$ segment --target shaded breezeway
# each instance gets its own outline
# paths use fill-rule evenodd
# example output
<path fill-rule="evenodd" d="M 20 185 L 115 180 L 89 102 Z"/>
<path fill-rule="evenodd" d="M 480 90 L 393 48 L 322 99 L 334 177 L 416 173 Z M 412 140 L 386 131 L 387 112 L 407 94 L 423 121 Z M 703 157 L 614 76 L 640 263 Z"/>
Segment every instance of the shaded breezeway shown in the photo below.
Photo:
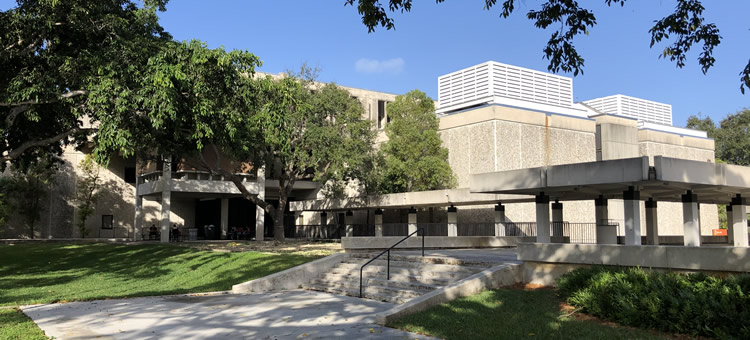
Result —
<path fill-rule="evenodd" d="M 393 308 L 393 304 L 310 291 L 295 290 L 275 293 L 188 295 L 109 300 L 26 306 L 21 308 L 48 336 L 57 339 L 225 339 L 430 339 L 419 335 L 376 325 L 374 314 Z"/>

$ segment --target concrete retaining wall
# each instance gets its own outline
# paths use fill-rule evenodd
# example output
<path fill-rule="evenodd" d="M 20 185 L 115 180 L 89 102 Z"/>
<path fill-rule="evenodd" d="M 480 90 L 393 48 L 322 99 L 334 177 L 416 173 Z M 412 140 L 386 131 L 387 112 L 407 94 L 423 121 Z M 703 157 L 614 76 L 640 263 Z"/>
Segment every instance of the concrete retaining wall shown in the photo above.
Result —
<path fill-rule="evenodd" d="M 680 246 L 652 246 L 648 245 L 638 246 L 608 245 L 578 244 L 556 244 L 530 243 L 518 245 L 518 259 L 523 261 L 523 282 L 547 285 L 554 285 L 556 278 L 577 268 L 590 265 L 602 265 L 625 266 L 672 270 L 673 271 L 700 271 L 730 273 L 750 272 L 750 248 L 722 246 L 688 247 Z"/>
<path fill-rule="evenodd" d="M 517 264 L 503 264 L 478 273 L 440 289 L 431 292 L 397 306 L 383 313 L 376 315 L 376 323 L 383 325 L 406 315 L 412 314 L 440 304 L 454 300 L 458 298 L 473 295 L 489 289 L 494 289 L 522 282 L 522 276 L 521 265 Z"/>
<path fill-rule="evenodd" d="M 462 236 L 458 237 L 438 236 L 427 236 L 423 239 L 425 248 L 438 249 L 461 248 L 488 248 L 511 247 L 517 246 L 522 242 L 536 242 L 536 237 L 506 237 L 484 236 Z M 401 240 L 404 236 L 386 236 L 384 237 L 342 237 L 341 241 L 342 247 L 345 251 L 378 250 L 382 250 L 390 247 L 397 242 Z M 413 236 L 400 244 L 395 248 L 402 249 L 414 249 L 422 247 L 422 236 Z"/>
<path fill-rule="evenodd" d="M 239 293 L 262 292 L 284 290 L 298 289 L 301 285 L 314 279 L 321 273 L 325 272 L 349 256 L 343 253 L 338 253 L 273 274 L 258 279 L 235 285 L 232 288 L 232 293 L 236 294 Z"/>

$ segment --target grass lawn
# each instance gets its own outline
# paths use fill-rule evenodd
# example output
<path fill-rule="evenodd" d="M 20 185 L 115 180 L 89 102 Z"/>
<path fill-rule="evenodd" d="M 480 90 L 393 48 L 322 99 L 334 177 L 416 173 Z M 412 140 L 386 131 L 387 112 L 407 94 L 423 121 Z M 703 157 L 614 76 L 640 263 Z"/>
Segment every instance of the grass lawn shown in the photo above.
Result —
<path fill-rule="evenodd" d="M 518 339 L 522 338 L 555 339 L 665 339 L 659 335 L 646 331 L 621 327 L 590 320 L 580 320 L 566 312 L 561 305 L 561 299 L 556 296 L 553 290 L 547 289 L 528 290 L 514 289 L 499 289 L 456 300 L 400 319 L 387 326 L 446 339 Z"/>
<path fill-rule="evenodd" d="M 300 252 L 279 254 L 255 252 L 216 252 L 169 245 L 151 244 L 143 245 L 30 243 L 32 244 L 0 245 L 0 306 L 16 306 L 30 304 L 189 293 L 229 290 L 232 285 L 264 276 L 319 258 L 321 254 L 310 255 Z M 35 324 L 15 309 L 0 309 L 0 339 L 27 339 L 44 338 Z"/>

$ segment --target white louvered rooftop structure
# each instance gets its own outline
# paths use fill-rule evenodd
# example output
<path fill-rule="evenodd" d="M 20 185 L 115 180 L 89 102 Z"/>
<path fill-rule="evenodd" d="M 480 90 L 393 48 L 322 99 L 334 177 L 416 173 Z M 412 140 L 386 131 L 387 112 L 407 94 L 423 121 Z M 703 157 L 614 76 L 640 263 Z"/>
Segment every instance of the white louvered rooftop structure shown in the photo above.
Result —
<path fill-rule="evenodd" d="M 615 95 L 592 99 L 582 102 L 603 113 L 623 116 L 637 119 L 639 121 L 648 122 L 672 126 L 672 105 L 647 100 L 619 94 Z"/>
<path fill-rule="evenodd" d="M 571 78 L 501 63 L 492 61 L 483 63 L 438 77 L 438 107 L 436 111 L 437 115 L 445 115 L 480 105 L 495 104 L 518 107 L 540 111 L 586 117 L 586 112 L 573 104 L 573 83 Z"/>

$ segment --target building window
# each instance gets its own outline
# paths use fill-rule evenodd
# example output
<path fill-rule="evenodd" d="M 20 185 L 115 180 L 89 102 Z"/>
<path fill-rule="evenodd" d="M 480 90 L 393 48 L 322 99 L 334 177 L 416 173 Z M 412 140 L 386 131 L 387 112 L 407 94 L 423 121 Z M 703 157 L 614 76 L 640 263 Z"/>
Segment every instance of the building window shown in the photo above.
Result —
<path fill-rule="evenodd" d="M 134 167 L 125 167 L 124 172 L 124 179 L 126 183 L 135 184 L 136 182 L 136 168 Z"/>
<path fill-rule="evenodd" d="M 378 100 L 378 129 L 383 129 L 385 122 L 386 114 L 385 109 L 385 105 L 386 101 Z"/>
<path fill-rule="evenodd" d="M 102 215 L 102 222 L 101 229 L 113 229 L 113 215 Z"/>

